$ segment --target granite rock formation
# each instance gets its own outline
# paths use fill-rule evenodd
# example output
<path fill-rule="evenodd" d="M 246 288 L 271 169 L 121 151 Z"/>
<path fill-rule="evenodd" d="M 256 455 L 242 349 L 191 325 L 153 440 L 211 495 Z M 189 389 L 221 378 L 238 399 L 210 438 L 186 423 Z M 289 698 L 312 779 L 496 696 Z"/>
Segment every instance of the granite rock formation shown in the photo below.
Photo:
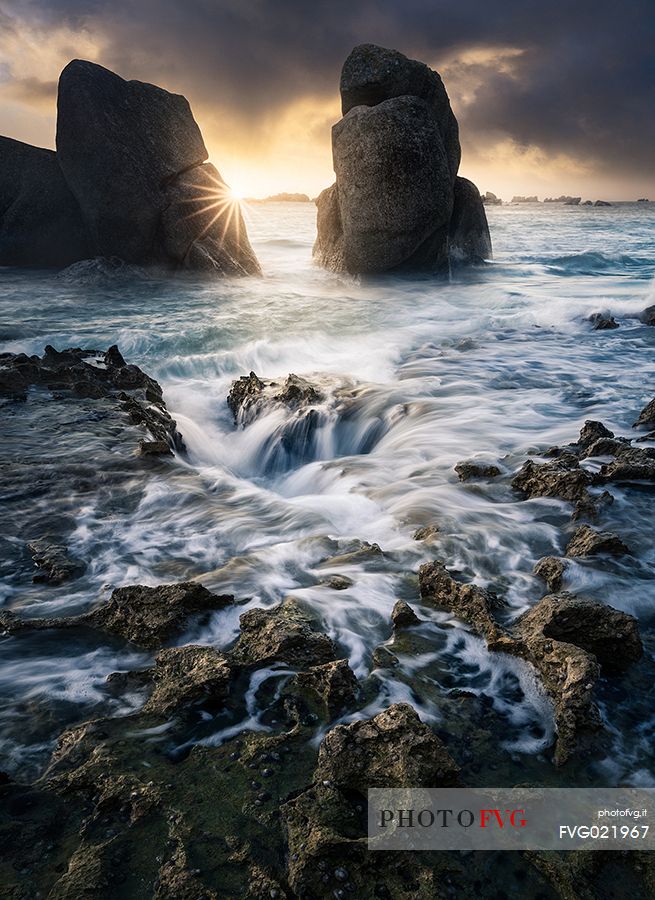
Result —
<path fill-rule="evenodd" d="M 319 195 L 317 220 L 318 236 L 313 250 L 316 260 L 330 270 L 357 273 L 377 273 L 392 270 L 447 271 L 451 260 L 459 263 L 481 261 L 491 256 L 491 244 L 482 200 L 473 183 L 457 177 L 460 158 L 458 126 L 440 76 L 424 64 L 394 51 L 365 43 L 354 48 L 343 67 L 340 85 L 343 117 L 332 129 L 332 146 L 336 183 Z"/>
<path fill-rule="evenodd" d="M 239 207 L 217 170 L 206 162 L 208 154 L 187 100 L 148 83 L 126 80 L 99 65 L 75 59 L 65 67 L 59 79 L 56 153 L 0 138 L 0 265 L 61 267 L 89 258 L 118 258 L 128 264 L 242 275 L 259 273 L 259 265 L 251 247 Z"/>

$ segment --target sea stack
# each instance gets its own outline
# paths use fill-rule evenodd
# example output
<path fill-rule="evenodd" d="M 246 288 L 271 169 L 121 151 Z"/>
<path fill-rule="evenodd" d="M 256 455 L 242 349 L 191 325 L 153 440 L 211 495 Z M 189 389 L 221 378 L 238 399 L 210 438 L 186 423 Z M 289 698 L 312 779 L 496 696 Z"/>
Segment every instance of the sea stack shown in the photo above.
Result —
<path fill-rule="evenodd" d="M 315 259 L 329 270 L 363 274 L 397 270 L 446 272 L 451 264 L 480 262 L 491 257 L 491 243 L 484 207 L 476 186 L 457 176 L 461 156 L 458 125 L 440 76 L 426 65 L 394 51 L 370 44 L 356 46 L 343 65 L 340 84 L 343 118 L 332 128 L 332 148 L 336 183 L 318 196 L 318 234 L 314 249 Z"/>
<path fill-rule="evenodd" d="M 1 169 L 19 173 L 17 179 L 0 179 L 0 265 L 61 266 L 90 257 L 116 257 L 130 264 L 212 272 L 222 275 L 259 273 L 259 265 L 251 247 L 238 204 L 215 167 L 206 162 L 209 155 L 186 98 L 140 81 L 127 81 L 102 66 L 83 60 L 72 60 L 61 73 L 58 87 L 56 153 L 2 139 L 0 145 Z M 56 242 L 45 241 L 43 235 L 57 234 Z"/>

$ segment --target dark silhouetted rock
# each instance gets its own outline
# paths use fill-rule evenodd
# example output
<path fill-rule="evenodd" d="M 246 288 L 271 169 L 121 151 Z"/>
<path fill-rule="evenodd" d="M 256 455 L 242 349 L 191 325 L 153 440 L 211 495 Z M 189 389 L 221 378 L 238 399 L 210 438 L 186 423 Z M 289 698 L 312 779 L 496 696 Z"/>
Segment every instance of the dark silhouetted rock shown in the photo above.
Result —
<path fill-rule="evenodd" d="M 593 203 L 594 207 L 608 207 L 613 205 L 609 202 L 601 200 L 597 200 Z"/>
<path fill-rule="evenodd" d="M 404 601 L 398 600 L 393 607 L 391 615 L 391 619 L 394 629 L 399 629 L 409 627 L 420 624 L 420 620 L 411 607 Z"/>
<path fill-rule="evenodd" d="M 589 319 L 593 326 L 593 330 L 612 330 L 620 327 L 612 315 L 601 313 L 595 313 L 590 316 Z"/>
<path fill-rule="evenodd" d="M 580 432 L 577 443 L 579 447 L 585 450 L 598 441 L 602 439 L 613 439 L 615 434 L 608 429 L 600 422 L 593 420 L 586 420 Z"/>
<path fill-rule="evenodd" d="M 628 554 L 631 552 L 627 545 L 615 535 L 609 532 L 598 531 L 586 525 L 581 525 L 574 533 L 566 549 L 566 556 L 570 558 L 575 557 L 585 557 L 600 554 L 607 554 L 617 556 Z"/>
<path fill-rule="evenodd" d="M 655 326 L 655 305 L 652 305 L 643 310 L 638 317 L 641 322 L 649 326 Z"/>
<path fill-rule="evenodd" d="M 451 178 L 455 178 L 459 166 L 461 154 L 457 121 L 452 112 L 447 92 L 439 75 L 423 63 L 408 58 L 397 51 L 370 44 L 364 44 L 356 46 L 346 60 L 342 69 L 340 84 L 343 116 L 356 106 L 375 106 L 389 99 L 404 96 L 418 97 L 426 102 L 438 124 L 440 134 L 446 151 Z"/>
<path fill-rule="evenodd" d="M 53 151 L 39 148 L 0 136 L 0 266 L 37 267 L 62 267 L 89 255 L 80 208 L 64 179 Z"/>
<path fill-rule="evenodd" d="M 492 257 L 492 245 L 484 206 L 477 187 L 468 179 L 456 177 L 454 187 L 454 204 L 449 229 L 449 251 L 450 259 L 453 264 L 462 264 L 481 263 Z"/>
<path fill-rule="evenodd" d="M 460 157 L 458 127 L 440 76 L 421 62 L 409 59 L 394 50 L 367 44 L 355 47 L 342 68 L 341 85 L 343 117 L 332 129 L 332 148 L 336 183 L 317 198 L 317 237 L 313 253 L 320 264 L 332 270 L 366 274 L 396 270 L 447 271 L 450 262 L 449 233 L 453 259 L 466 263 L 490 257 L 491 247 L 483 205 L 476 187 L 462 178 L 455 184 Z"/>
<path fill-rule="evenodd" d="M 550 591 L 556 591 L 560 590 L 564 573 L 566 569 L 566 562 L 558 557 L 549 556 L 541 559 L 537 562 L 532 572 L 545 581 Z"/>
<path fill-rule="evenodd" d="M 454 467 L 460 481 L 464 482 L 472 479 L 481 478 L 493 478 L 498 476 L 502 473 L 499 468 L 492 464 L 484 464 L 464 461 L 457 464 Z"/>
<path fill-rule="evenodd" d="M 323 265 L 336 255 L 343 259 L 343 268 L 350 273 L 375 273 L 403 267 L 419 269 L 444 269 L 448 262 L 448 225 L 452 212 L 453 188 L 444 148 L 438 126 L 425 101 L 412 95 L 385 100 L 376 106 L 356 106 L 332 128 L 332 140 L 340 230 L 338 235 L 318 233 L 316 252 Z M 341 243 L 337 251 L 333 245 Z"/>
<path fill-rule="evenodd" d="M 61 72 L 58 96 L 57 155 L 63 174 L 81 209 L 92 256 L 118 257 L 129 263 L 154 264 L 231 274 L 251 274 L 260 271 L 249 243 L 239 208 L 214 166 L 204 165 L 208 153 L 186 99 L 150 84 L 124 79 L 97 64 L 75 59 Z"/>

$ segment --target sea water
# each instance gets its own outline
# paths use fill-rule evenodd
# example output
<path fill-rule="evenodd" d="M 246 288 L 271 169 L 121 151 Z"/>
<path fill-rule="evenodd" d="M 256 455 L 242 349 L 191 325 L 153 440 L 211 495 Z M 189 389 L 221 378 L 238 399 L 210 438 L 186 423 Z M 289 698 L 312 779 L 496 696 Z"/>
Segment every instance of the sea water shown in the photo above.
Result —
<path fill-rule="evenodd" d="M 27 402 L 2 404 L 0 603 L 27 617 L 82 613 L 121 585 L 198 579 L 212 590 L 234 593 L 238 603 L 178 638 L 227 649 L 238 634 L 238 614 L 294 595 L 312 608 L 366 687 L 364 705 L 346 719 L 372 715 L 395 701 L 407 701 L 470 762 L 469 782 L 579 781 L 655 785 L 653 712 L 655 603 L 652 486 L 611 487 L 615 498 L 600 526 L 619 534 L 634 554 L 619 560 L 588 559 L 570 562 L 566 588 L 638 616 L 647 657 L 624 676 L 599 683 L 598 698 L 611 740 L 607 755 L 592 767 L 555 775 L 547 750 L 554 739 L 552 709 L 529 665 L 487 650 L 483 642 L 452 616 L 420 605 L 416 574 L 421 562 L 439 558 L 458 576 L 499 593 L 513 617 L 532 606 L 546 590 L 531 570 L 540 556 L 563 553 L 573 527 L 570 506 L 555 499 L 521 500 L 508 482 L 529 455 L 574 440 L 585 419 L 600 419 L 616 433 L 630 435 L 633 420 L 655 393 L 655 329 L 641 324 L 636 315 L 655 300 L 655 204 L 617 204 L 603 209 L 527 203 L 488 209 L 495 261 L 484 266 L 453 272 L 450 281 L 392 276 L 366 279 L 328 273 L 311 263 L 316 207 L 305 203 L 267 203 L 244 208 L 263 277 L 231 280 L 167 279 L 132 271 L 102 277 L 4 269 L 0 273 L 0 352 L 42 353 L 44 346 L 106 348 L 112 344 L 159 382 L 188 449 L 169 463 L 134 463 L 134 434 L 77 420 L 73 403 L 54 400 L 35 414 Z M 63 632 L 0 637 L 0 766 L 22 780 L 39 773 L 64 726 L 93 716 L 128 714 L 143 702 L 142 696 L 109 696 L 104 683 L 110 672 L 149 665 L 152 656 L 116 641 Z M 251 371 L 271 380 L 295 373 L 318 383 L 326 399 L 311 441 L 288 439 L 292 411 L 275 407 L 245 428 L 236 428 L 226 400 L 232 380 Z M 175 742 L 218 744 L 245 728 L 271 728 L 265 711 L 290 670 L 277 666 L 257 673 L 245 687 L 240 713 L 208 719 Z M 26 542 L 55 531 L 87 569 L 82 577 L 61 586 L 35 584 Z M 389 614 L 397 598 L 409 602 L 425 622 L 400 647 L 396 668 L 375 668 L 371 653 L 391 638 Z M 501 478 L 460 483 L 452 467 L 468 459 L 498 465 Z M 615 316 L 619 329 L 594 331 L 588 317 L 598 311 Z M 332 574 L 347 576 L 353 585 L 337 592 L 324 582 Z M 329 562 L 363 545 L 378 544 L 383 554 L 365 552 Z M 429 541 L 414 540 L 415 531 L 429 524 L 439 529 Z"/>

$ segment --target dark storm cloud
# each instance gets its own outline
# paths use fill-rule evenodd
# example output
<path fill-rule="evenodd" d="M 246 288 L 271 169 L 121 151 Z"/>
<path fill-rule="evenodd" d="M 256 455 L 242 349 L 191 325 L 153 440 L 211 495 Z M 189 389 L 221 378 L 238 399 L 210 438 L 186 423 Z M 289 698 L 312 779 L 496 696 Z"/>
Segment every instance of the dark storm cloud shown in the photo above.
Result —
<path fill-rule="evenodd" d="M 104 42 L 102 61 L 125 75 L 159 80 L 188 94 L 194 102 L 228 109 L 233 116 L 264 118 L 300 96 L 335 94 L 341 63 L 353 45 L 365 41 L 381 43 L 422 59 L 435 60 L 472 47 L 515 47 L 524 52 L 513 59 L 511 74 L 486 66 L 469 103 L 458 111 L 469 142 L 510 138 L 518 143 L 597 162 L 600 167 L 617 172 L 651 172 L 655 137 L 655 10 L 652 0 L 620 3 L 603 0 L 553 0 L 539 3 L 532 0 L 459 0 L 453 3 L 430 0 L 300 2 L 296 0 L 145 0 L 136 4 L 122 0 L 83 2 L 76 0 L 24 0 L 5 6 L 15 20 L 49 21 L 96 33 Z"/>

